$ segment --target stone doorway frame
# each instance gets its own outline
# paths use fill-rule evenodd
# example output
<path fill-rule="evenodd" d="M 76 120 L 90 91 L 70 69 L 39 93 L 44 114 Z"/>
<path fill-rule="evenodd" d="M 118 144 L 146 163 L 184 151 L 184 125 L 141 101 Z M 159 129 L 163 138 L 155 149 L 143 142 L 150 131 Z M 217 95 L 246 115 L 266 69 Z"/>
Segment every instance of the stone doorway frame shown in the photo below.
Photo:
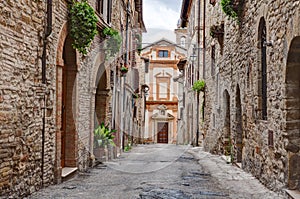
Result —
<path fill-rule="evenodd" d="M 300 167 L 299 163 L 300 159 L 300 93 L 300 57 L 300 36 L 299 36 L 292 39 L 288 53 L 286 71 L 285 89 L 286 89 L 285 103 L 286 117 L 286 128 L 288 144 L 284 147 L 287 151 L 288 167 L 287 175 L 288 174 L 287 184 L 289 189 L 294 189 L 300 191 Z"/>

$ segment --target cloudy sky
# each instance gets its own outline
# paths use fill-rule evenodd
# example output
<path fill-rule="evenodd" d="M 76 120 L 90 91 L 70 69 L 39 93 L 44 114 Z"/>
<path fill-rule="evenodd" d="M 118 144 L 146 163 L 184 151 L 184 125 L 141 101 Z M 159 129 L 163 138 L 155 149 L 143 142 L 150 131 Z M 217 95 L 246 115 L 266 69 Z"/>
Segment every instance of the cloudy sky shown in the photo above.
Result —
<path fill-rule="evenodd" d="M 144 21 L 147 31 L 147 32 L 143 37 L 144 43 L 149 43 L 154 42 L 158 40 L 163 37 L 172 41 L 175 41 L 174 29 L 176 29 L 178 20 L 179 20 L 182 0 L 143 0 L 143 15 Z"/>

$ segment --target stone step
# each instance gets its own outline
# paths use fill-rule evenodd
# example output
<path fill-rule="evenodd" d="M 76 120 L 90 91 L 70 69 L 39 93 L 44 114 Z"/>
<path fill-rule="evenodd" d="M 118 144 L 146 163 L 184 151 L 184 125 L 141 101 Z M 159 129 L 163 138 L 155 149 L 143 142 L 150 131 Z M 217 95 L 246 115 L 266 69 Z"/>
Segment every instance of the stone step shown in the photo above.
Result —
<path fill-rule="evenodd" d="M 64 167 L 63 169 L 62 167 L 62 172 L 61 176 L 63 181 L 65 181 L 73 177 L 76 172 L 78 169 L 77 167 Z"/>
<path fill-rule="evenodd" d="M 290 199 L 300 199 L 300 191 L 294 190 L 286 190 L 286 192 L 288 195 Z"/>

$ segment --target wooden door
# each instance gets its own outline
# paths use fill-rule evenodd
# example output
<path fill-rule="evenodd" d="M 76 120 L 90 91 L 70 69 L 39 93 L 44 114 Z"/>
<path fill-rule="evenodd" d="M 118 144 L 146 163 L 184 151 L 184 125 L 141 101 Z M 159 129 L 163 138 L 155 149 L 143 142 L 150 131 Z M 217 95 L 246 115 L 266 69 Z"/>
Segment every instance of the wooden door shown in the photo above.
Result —
<path fill-rule="evenodd" d="M 66 72 L 66 65 L 63 69 L 62 78 L 62 105 L 61 110 L 62 116 L 61 116 L 62 121 L 61 136 L 61 167 L 64 168 L 65 166 L 65 146 L 66 122 L 66 91 L 67 87 Z"/>
<path fill-rule="evenodd" d="M 157 143 L 168 143 L 168 123 L 166 122 L 162 123 L 158 123 L 158 130 Z"/>

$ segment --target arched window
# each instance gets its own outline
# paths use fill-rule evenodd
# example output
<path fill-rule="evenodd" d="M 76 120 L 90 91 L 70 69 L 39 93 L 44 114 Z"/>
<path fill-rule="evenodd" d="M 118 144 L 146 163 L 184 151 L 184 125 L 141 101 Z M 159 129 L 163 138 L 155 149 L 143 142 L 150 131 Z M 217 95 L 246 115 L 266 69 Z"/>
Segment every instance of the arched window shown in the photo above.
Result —
<path fill-rule="evenodd" d="M 264 18 L 261 18 L 259 25 L 259 44 L 260 52 L 259 50 L 260 58 L 260 68 L 258 78 L 259 76 L 258 83 L 258 95 L 259 99 L 258 100 L 259 104 L 258 105 L 259 111 L 259 115 L 260 119 L 265 120 L 267 120 L 267 67 L 266 50 L 267 32 L 266 27 L 266 23 Z"/>
<path fill-rule="evenodd" d="M 186 38 L 185 37 L 181 37 L 180 41 L 180 45 L 181 47 L 185 47 L 186 42 Z"/>
<path fill-rule="evenodd" d="M 262 57 L 261 58 L 262 64 L 261 62 L 262 70 L 262 118 L 263 120 L 267 120 L 267 70 L 266 53 L 266 44 L 265 46 L 267 34 L 266 31 L 266 24 L 264 19 L 263 21 L 262 27 L 261 42 L 261 53 Z"/>

